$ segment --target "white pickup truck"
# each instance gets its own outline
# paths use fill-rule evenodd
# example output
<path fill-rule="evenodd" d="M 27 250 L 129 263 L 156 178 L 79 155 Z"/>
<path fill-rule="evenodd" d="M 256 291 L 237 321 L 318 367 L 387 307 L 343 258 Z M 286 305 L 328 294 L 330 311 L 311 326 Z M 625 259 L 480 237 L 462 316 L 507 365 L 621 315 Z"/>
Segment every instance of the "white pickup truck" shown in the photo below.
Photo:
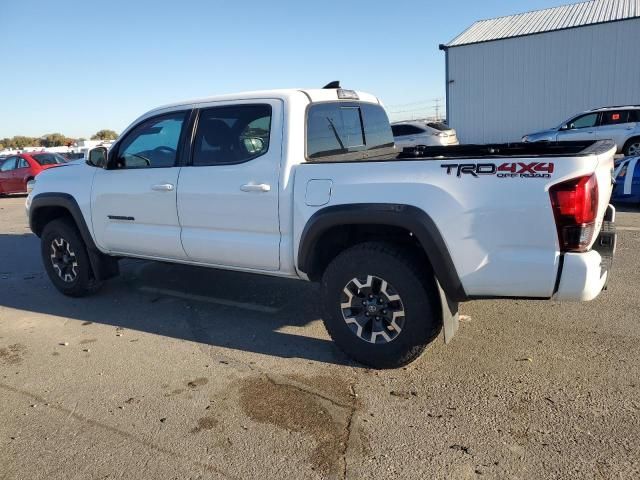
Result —
<path fill-rule="evenodd" d="M 43 262 L 52 283 L 65 295 L 80 296 L 94 292 L 104 280 L 118 274 L 118 259 L 127 256 L 322 282 L 325 326 L 336 343 L 354 359 L 377 368 L 396 367 L 414 360 L 444 327 L 446 341 L 455 331 L 458 302 L 489 297 L 591 301 L 605 286 L 615 246 L 614 209 L 609 204 L 615 146 L 609 141 L 430 147 L 396 151 L 387 115 L 376 96 L 339 88 L 253 92 L 171 104 L 145 113 L 127 128 L 110 150 L 95 148 L 86 160 L 41 173 L 26 201 L 31 230 L 40 237 Z"/>

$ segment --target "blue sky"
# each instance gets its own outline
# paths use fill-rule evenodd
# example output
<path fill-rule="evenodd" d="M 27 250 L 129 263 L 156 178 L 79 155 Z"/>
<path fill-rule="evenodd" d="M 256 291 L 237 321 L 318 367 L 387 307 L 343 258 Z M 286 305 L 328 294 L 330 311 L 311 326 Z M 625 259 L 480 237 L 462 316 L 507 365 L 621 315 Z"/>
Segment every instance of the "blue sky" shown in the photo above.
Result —
<path fill-rule="evenodd" d="M 430 0 L 372 1 L 325 0 L 321 2 L 184 0 L 180 1 L 115 0 L 102 2 L 67 0 L 2 0 L 0 16 L 0 137 L 58 132 L 74 137 L 88 137 L 103 127 L 120 131 L 144 111 L 167 102 L 246 90 L 294 87 L 319 87 L 338 78 L 343 86 L 376 93 L 391 111 L 429 107 L 433 98 L 444 97 L 444 54 L 438 50 L 438 44 L 447 42 L 477 20 L 569 3 L 561 0 L 484 0 L 434 1 Z M 420 105 L 401 106 L 422 101 Z"/>

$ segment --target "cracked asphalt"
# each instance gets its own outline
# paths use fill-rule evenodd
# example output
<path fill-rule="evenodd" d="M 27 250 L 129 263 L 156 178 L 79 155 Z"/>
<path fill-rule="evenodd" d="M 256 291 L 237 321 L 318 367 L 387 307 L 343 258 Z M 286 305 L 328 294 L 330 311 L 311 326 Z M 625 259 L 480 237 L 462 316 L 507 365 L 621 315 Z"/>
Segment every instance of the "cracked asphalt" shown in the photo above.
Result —
<path fill-rule="evenodd" d="M 467 316 L 453 342 L 445 346 L 440 337 L 418 361 L 403 369 L 376 372 L 349 361 L 330 341 L 319 319 L 316 286 L 300 282 L 125 259 L 120 277 L 109 282 L 96 296 L 83 299 L 64 298 L 50 284 L 41 265 L 37 240 L 26 227 L 23 196 L 0 199 L 0 479 L 241 479 L 387 478 L 427 479 L 513 478 L 640 479 L 640 301 L 638 277 L 640 262 L 640 214 L 631 209 L 618 214 L 619 246 L 610 288 L 593 302 L 580 304 L 522 301 L 481 301 L 464 304 L 460 312 Z"/>

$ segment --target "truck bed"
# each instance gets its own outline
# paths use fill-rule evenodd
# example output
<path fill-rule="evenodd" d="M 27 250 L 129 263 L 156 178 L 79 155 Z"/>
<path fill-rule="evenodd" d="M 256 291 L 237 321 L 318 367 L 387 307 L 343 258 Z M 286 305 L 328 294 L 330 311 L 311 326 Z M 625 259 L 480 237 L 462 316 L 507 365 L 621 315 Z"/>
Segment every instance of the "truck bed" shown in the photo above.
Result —
<path fill-rule="evenodd" d="M 318 159 L 308 158 L 306 162 L 313 163 L 376 162 L 398 160 L 408 161 L 413 160 L 435 160 L 509 158 L 540 158 L 571 157 L 599 155 L 609 151 L 615 144 L 610 140 L 597 140 L 595 141 L 580 141 L 517 143 L 487 144 L 465 144 L 453 146 L 421 146 L 406 148 L 400 153 L 387 153 L 380 155 L 371 155 L 366 158 L 339 158 L 325 157 Z"/>

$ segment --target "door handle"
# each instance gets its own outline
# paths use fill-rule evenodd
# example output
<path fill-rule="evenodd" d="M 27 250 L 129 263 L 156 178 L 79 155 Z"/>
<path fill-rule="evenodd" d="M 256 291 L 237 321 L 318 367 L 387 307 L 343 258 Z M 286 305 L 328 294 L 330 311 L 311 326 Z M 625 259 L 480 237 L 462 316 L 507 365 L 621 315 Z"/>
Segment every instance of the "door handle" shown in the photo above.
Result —
<path fill-rule="evenodd" d="M 240 190 L 246 192 L 268 192 L 271 190 L 271 186 L 267 184 L 245 184 L 240 187 Z"/>
<path fill-rule="evenodd" d="M 174 189 L 174 185 L 169 183 L 164 183 L 166 184 L 156 184 L 151 186 L 151 189 L 155 191 L 173 191 Z"/>

